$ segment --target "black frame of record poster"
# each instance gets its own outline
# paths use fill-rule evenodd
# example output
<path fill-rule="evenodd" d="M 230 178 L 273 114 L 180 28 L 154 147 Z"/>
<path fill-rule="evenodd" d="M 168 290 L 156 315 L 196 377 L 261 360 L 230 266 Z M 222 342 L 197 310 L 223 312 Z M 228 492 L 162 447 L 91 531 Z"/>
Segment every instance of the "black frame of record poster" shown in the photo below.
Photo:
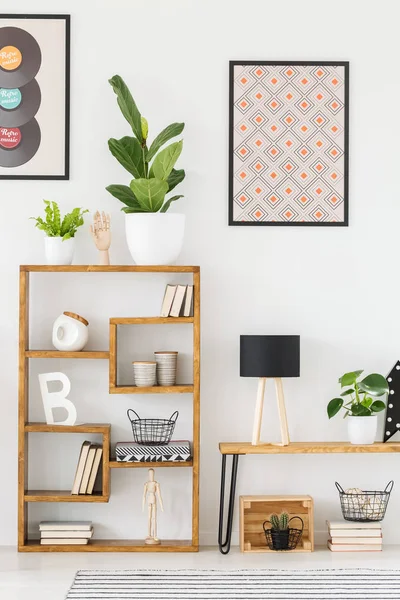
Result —
<path fill-rule="evenodd" d="M 13 174 L 13 167 L 10 167 L 10 173 L 0 173 L 0 179 L 13 180 L 68 180 L 70 168 L 70 65 L 70 15 L 62 14 L 0 14 L 0 35 L 2 27 L 8 27 L 4 21 L 11 20 L 21 20 L 21 29 L 23 29 L 23 21 L 35 19 L 42 20 L 46 23 L 51 20 L 63 20 L 65 23 L 65 53 L 63 58 L 65 66 L 64 99 L 65 104 L 64 108 L 65 122 L 63 129 L 64 141 L 61 140 L 64 150 L 64 154 L 63 167 L 59 173 L 49 174 L 34 173 L 26 174 L 19 172 Z M 0 65 L 0 74 L 3 69 Z"/>

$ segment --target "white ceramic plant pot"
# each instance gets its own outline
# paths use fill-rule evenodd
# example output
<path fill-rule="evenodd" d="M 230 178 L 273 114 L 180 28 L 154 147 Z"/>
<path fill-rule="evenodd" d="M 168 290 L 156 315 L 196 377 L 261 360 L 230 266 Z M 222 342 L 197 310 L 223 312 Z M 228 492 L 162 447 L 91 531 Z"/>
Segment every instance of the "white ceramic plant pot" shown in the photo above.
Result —
<path fill-rule="evenodd" d="M 75 240 L 72 238 L 63 241 L 61 237 L 45 237 L 45 252 L 47 265 L 69 265 L 72 263 L 75 245 Z"/>
<path fill-rule="evenodd" d="M 52 342 L 55 348 L 60 351 L 67 351 L 74 352 L 81 351 L 87 343 L 89 334 L 88 329 L 88 321 L 75 313 L 65 312 L 57 318 L 53 325 Z"/>
<path fill-rule="evenodd" d="M 134 213 L 130 214 L 126 214 L 126 233 L 127 243 L 132 257 L 135 263 L 139 265 L 165 265 L 174 264 L 177 260 L 181 251 L 183 243 L 185 226 L 185 215 L 181 214 L 165 213 Z"/>
<path fill-rule="evenodd" d="M 351 444 L 373 444 L 375 441 L 377 432 L 378 418 L 375 414 L 372 416 L 351 416 L 347 417 L 349 440 Z"/>

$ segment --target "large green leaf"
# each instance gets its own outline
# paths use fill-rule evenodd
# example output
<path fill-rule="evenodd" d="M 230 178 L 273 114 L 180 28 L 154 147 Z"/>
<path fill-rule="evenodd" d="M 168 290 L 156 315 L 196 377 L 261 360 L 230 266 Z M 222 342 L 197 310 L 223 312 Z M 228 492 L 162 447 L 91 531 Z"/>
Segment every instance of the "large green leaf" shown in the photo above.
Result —
<path fill-rule="evenodd" d="M 371 404 L 370 409 L 374 412 L 379 412 L 385 409 L 386 406 L 384 402 L 377 400 Z"/>
<path fill-rule="evenodd" d="M 121 211 L 128 214 L 133 213 L 143 213 L 150 212 L 141 208 L 139 204 L 139 208 L 135 207 L 125 206 L 121 208 Z"/>
<path fill-rule="evenodd" d="M 350 388 L 346 390 L 340 394 L 341 396 L 342 397 L 352 394 L 355 392 L 353 388 Z"/>
<path fill-rule="evenodd" d="M 339 412 L 343 405 L 343 399 L 341 398 L 334 398 L 328 403 L 327 410 L 328 416 L 330 420 L 333 417 Z"/>
<path fill-rule="evenodd" d="M 130 187 L 125 185 L 112 184 L 105 189 L 116 198 L 125 204 L 129 207 L 134 208 L 141 209 L 140 205 Z"/>
<path fill-rule="evenodd" d="M 133 179 L 130 184 L 131 189 L 136 197 L 139 203 L 144 210 L 150 212 L 158 212 L 163 204 L 165 196 L 168 190 L 168 186 L 167 182 L 156 178 L 150 179 Z"/>
<path fill-rule="evenodd" d="M 160 212 L 165 213 L 170 207 L 171 203 L 183 197 L 183 195 L 177 195 L 168 199 L 162 207 L 160 211 Z"/>
<path fill-rule="evenodd" d="M 141 144 L 143 140 L 142 133 L 142 126 L 141 115 L 131 94 L 123 79 L 118 75 L 114 75 L 109 81 L 109 82 L 117 96 L 117 101 L 123 115 L 130 125 L 134 134 L 135 134 Z"/>
<path fill-rule="evenodd" d="M 143 156 L 141 145 L 136 138 L 127 136 L 118 140 L 111 138 L 108 142 L 109 148 L 112 154 L 127 171 L 136 178 L 141 178 L 145 176 Z"/>
<path fill-rule="evenodd" d="M 379 374 L 371 374 L 366 377 L 358 384 L 360 389 L 369 394 L 373 396 L 381 396 L 389 392 L 389 387 L 385 377 Z"/>
<path fill-rule="evenodd" d="M 174 137 L 178 135 L 183 131 L 185 124 L 183 123 L 173 123 L 160 132 L 153 141 L 147 153 L 146 161 L 150 162 L 152 158 L 156 155 L 157 151 L 168 141 Z"/>
<path fill-rule="evenodd" d="M 338 380 L 341 385 L 341 387 L 345 387 L 349 385 L 353 385 L 356 381 L 356 380 L 363 371 L 364 370 L 356 370 L 358 371 L 350 372 L 345 374 Z"/>
<path fill-rule="evenodd" d="M 352 416 L 370 416 L 371 414 L 371 410 L 361 404 L 353 404 L 351 408 L 351 412 Z"/>
<path fill-rule="evenodd" d="M 173 143 L 168 146 L 157 155 L 154 160 L 151 167 L 150 172 L 150 177 L 154 177 L 161 180 L 166 180 L 172 171 L 173 168 L 181 153 L 183 145 L 183 140 Z"/>
<path fill-rule="evenodd" d="M 168 186 L 170 191 L 176 187 L 185 177 L 185 171 L 182 169 L 178 170 L 172 169 L 171 173 L 170 174 L 167 179 Z"/>

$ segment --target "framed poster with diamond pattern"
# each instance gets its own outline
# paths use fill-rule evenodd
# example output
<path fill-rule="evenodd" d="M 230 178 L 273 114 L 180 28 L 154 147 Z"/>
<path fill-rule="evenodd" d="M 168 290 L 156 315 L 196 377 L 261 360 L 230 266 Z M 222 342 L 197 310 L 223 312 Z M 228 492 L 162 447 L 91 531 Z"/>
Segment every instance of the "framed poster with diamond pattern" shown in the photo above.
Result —
<path fill-rule="evenodd" d="M 69 179 L 69 63 L 70 41 L 70 16 L 66 15 L 0 14 L 0 179 L 20 179 L 24 180 L 45 179 Z"/>
<path fill-rule="evenodd" d="M 308 226 L 348 226 L 349 66 L 347 62 L 231 61 L 229 109 L 230 127 L 229 154 L 229 225 Z"/>

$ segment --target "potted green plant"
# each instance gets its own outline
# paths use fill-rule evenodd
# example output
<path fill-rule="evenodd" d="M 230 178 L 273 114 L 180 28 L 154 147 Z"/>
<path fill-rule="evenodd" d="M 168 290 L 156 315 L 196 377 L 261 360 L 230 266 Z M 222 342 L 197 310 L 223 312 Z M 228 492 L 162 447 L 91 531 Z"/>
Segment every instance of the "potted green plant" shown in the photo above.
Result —
<path fill-rule="evenodd" d="M 271 514 L 269 522 L 268 520 L 263 523 L 263 527 L 267 543 L 267 544 L 271 550 L 294 550 L 301 539 L 304 527 L 304 523 L 301 517 L 295 516 L 291 518 L 287 512 L 283 512 L 279 515 L 275 513 Z M 301 529 L 295 528 L 290 526 L 290 522 L 297 519 L 301 522 Z"/>
<path fill-rule="evenodd" d="M 44 200 L 45 208 L 45 217 L 29 217 L 36 221 L 36 227 L 45 232 L 45 252 L 47 264 L 56 265 L 67 265 L 72 263 L 75 244 L 75 235 L 78 228 L 84 224 L 83 215 L 90 211 L 79 208 L 74 208 L 71 213 L 67 213 L 62 219 L 58 204 L 53 201 Z"/>
<path fill-rule="evenodd" d="M 327 411 L 329 419 L 333 418 L 342 408 L 345 411 L 344 416 L 348 422 L 348 429 L 349 441 L 353 444 L 373 444 L 376 438 L 377 428 L 377 413 L 385 409 L 385 403 L 381 400 L 376 399 L 388 394 L 389 390 L 388 384 L 384 376 L 379 374 L 374 373 L 367 376 L 360 380 L 363 370 L 358 370 L 344 374 L 338 380 L 343 390 L 340 396 L 331 400 L 328 404 Z"/>
<path fill-rule="evenodd" d="M 138 264 L 171 264 L 175 263 L 182 248 L 185 224 L 185 215 L 175 213 L 167 213 L 172 203 L 184 196 L 180 195 L 167 196 L 185 177 L 184 169 L 176 170 L 174 167 L 182 151 L 183 141 L 176 141 L 164 147 L 166 143 L 183 132 L 184 123 L 173 123 L 160 132 L 149 146 L 148 141 L 149 128 L 147 120 L 142 116 L 126 84 L 118 74 L 108 80 L 117 96 L 117 101 L 122 114 L 128 122 L 132 130 L 133 136 L 126 136 L 120 139 L 110 139 L 107 143 L 112 154 L 131 176 L 130 185 L 110 185 L 105 189 L 124 204 L 121 210 L 125 212 L 126 236 L 129 249 L 133 259 Z"/>

